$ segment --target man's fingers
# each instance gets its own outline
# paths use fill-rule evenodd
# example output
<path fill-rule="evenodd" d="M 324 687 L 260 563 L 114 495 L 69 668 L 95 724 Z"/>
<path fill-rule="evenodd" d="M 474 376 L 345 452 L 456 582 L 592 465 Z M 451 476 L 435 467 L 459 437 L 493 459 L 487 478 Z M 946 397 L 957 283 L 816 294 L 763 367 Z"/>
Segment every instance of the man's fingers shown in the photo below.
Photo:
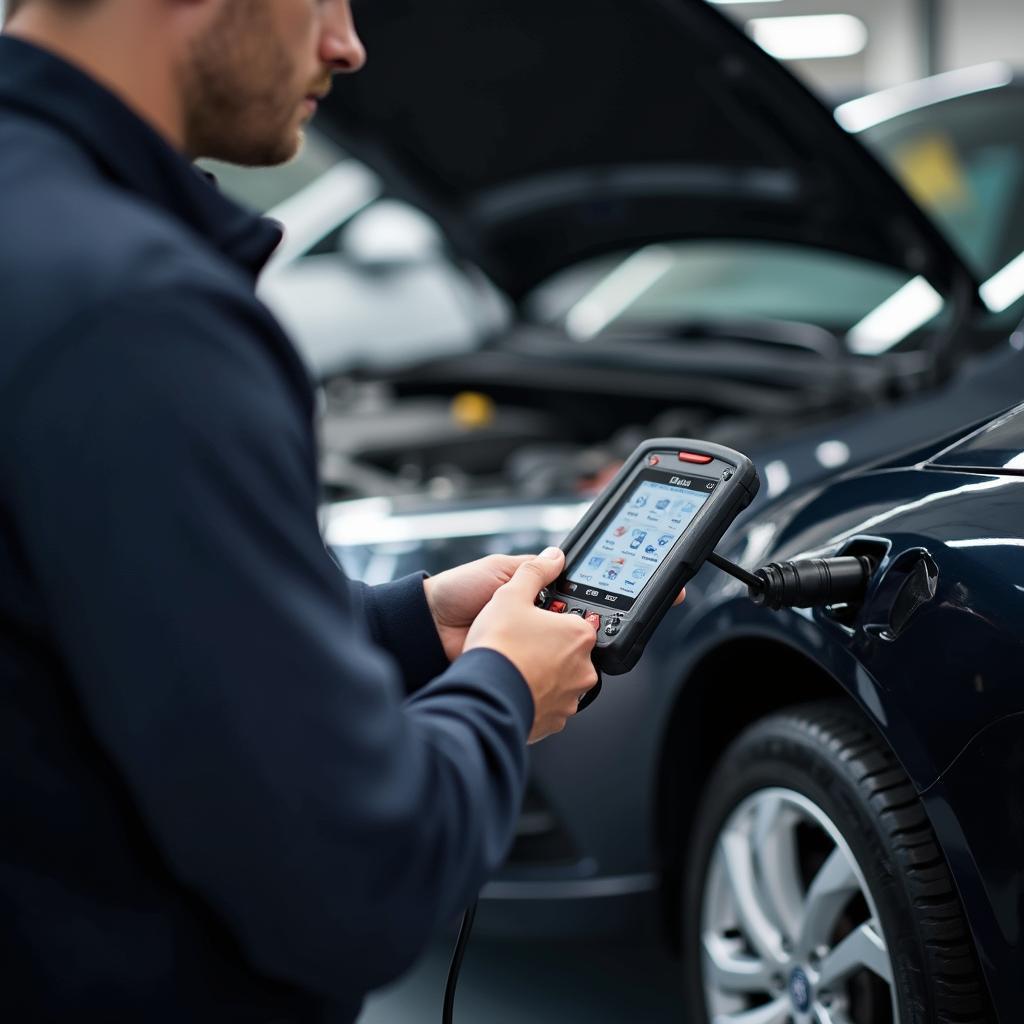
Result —
<path fill-rule="evenodd" d="M 530 598 L 535 598 L 540 589 L 554 581 L 561 571 L 564 563 L 564 554 L 559 548 L 549 547 L 537 557 L 530 558 L 519 565 L 505 589 L 511 588 L 514 590 L 531 591 Z"/>
<path fill-rule="evenodd" d="M 684 587 L 680 592 L 677 597 L 673 602 L 673 606 L 677 606 L 681 604 L 685 600 L 686 592 Z"/>
<path fill-rule="evenodd" d="M 487 565 L 496 577 L 503 579 L 503 582 L 508 582 L 519 566 L 525 562 L 539 556 L 533 555 L 521 555 L 496 554 L 483 557 L 480 562 Z"/>

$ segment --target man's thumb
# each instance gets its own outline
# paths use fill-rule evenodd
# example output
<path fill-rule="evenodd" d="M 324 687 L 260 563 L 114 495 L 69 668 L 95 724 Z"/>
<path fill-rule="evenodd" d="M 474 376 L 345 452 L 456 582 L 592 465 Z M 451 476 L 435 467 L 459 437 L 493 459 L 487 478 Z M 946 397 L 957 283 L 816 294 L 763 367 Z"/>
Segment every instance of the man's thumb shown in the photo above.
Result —
<path fill-rule="evenodd" d="M 564 563 L 564 554 L 559 548 L 551 547 L 546 549 L 537 557 L 524 562 L 519 566 L 508 585 L 513 585 L 517 588 L 528 589 L 533 588 L 533 597 L 543 587 L 554 581 L 562 570 Z"/>

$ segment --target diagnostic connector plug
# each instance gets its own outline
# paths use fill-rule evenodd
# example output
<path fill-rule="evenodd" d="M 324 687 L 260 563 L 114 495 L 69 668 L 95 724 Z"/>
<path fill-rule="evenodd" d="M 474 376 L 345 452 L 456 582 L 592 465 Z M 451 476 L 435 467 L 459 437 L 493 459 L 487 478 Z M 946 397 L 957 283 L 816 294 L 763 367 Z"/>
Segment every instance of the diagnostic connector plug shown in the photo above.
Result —
<path fill-rule="evenodd" d="M 713 554 L 706 560 L 747 585 L 750 599 L 756 604 L 770 609 L 824 607 L 840 604 L 858 604 L 863 599 L 875 567 L 871 559 L 865 556 L 848 556 L 810 559 L 768 564 L 751 573 L 717 554 Z"/>
<path fill-rule="evenodd" d="M 749 585 L 749 598 L 756 604 L 775 610 L 783 608 L 806 608 L 859 603 L 863 598 L 873 571 L 873 564 L 869 558 L 862 556 L 807 559 L 793 562 L 771 563 L 760 568 L 753 574 L 759 582 L 759 586 Z"/>

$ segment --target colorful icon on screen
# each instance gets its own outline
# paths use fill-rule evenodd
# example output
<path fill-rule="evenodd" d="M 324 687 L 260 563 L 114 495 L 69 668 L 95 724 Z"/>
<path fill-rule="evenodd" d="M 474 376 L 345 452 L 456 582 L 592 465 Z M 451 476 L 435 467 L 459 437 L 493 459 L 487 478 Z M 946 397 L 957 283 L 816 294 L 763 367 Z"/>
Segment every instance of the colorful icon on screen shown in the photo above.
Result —
<path fill-rule="evenodd" d="M 663 499 L 656 502 L 655 508 L 662 511 L 667 508 L 670 503 L 670 499 Z"/>
<path fill-rule="evenodd" d="M 613 532 L 614 536 L 619 537 L 623 536 L 626 532 L 627 528 L 624 524 L 615 528 Z"/>
<path fill-rule="evenodd" d="M 659 546 L 664 546 L 672 542 L 674 538 L 672 534 L 665 534 L 658 538 L 657 542 Z"/>
<path fill-rule="evenodd" d="M 630 545 L 631 549 L 635 550 L 639 548 L 647 536 L 647 531 L 641 530 L 634 530 L 632 534 L 633 539 Z"/>
<path fill-rule="evenodd" d="M 594 556 L 589 559 L 588 564 L 591 567 L 596 568 L 603 564 L 604 560 L 604 556 Z"/>

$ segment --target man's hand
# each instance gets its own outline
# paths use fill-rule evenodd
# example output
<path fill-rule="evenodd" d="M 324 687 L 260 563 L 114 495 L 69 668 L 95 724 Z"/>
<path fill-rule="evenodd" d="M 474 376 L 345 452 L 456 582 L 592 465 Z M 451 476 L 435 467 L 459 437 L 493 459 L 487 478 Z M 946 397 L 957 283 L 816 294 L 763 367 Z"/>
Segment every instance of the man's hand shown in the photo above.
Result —
<path fill-rule="evenodd" d="M 446 571 L 423 581 L 426 599 L 446 655 L 452 662 L 462 653 L 467 633 L 474 620 L 498 589 L 510 580 L 520 565 L 538 556 L 535 555 L 509 555 L 497 554 Z M 679 605 L 685 598 L 684 588 L 673 604 Z"/>
<path fill-rule="evenodd" d="M 437 629 L 444 651 L 451 662 L 462 653 L 468 629 L 496 591 L 510 580 L 520 565 L 535 556 L 492 555 L 443 572 L 424 581 L 426 599 Z"/>
<path fill-rule="evenodd" d="M 557 548 L 549 548 L 539 557 L 524 559 L 508 583 L 498 589 L 470 628 L 465 645 L 466 649 L 488 648 L 503 654 L 518 668 L 533 696 L 535 715 L 529 738 L 533 742 L 560 731 L 569 717 L 576 713 L 580 699 L 598 680 L 590 655 L 596 641 L 596 630 L 580 616 L 557 614 L 535 607 L 536 594 L 556 579 L 564 564 L 564 556 Z"/>

